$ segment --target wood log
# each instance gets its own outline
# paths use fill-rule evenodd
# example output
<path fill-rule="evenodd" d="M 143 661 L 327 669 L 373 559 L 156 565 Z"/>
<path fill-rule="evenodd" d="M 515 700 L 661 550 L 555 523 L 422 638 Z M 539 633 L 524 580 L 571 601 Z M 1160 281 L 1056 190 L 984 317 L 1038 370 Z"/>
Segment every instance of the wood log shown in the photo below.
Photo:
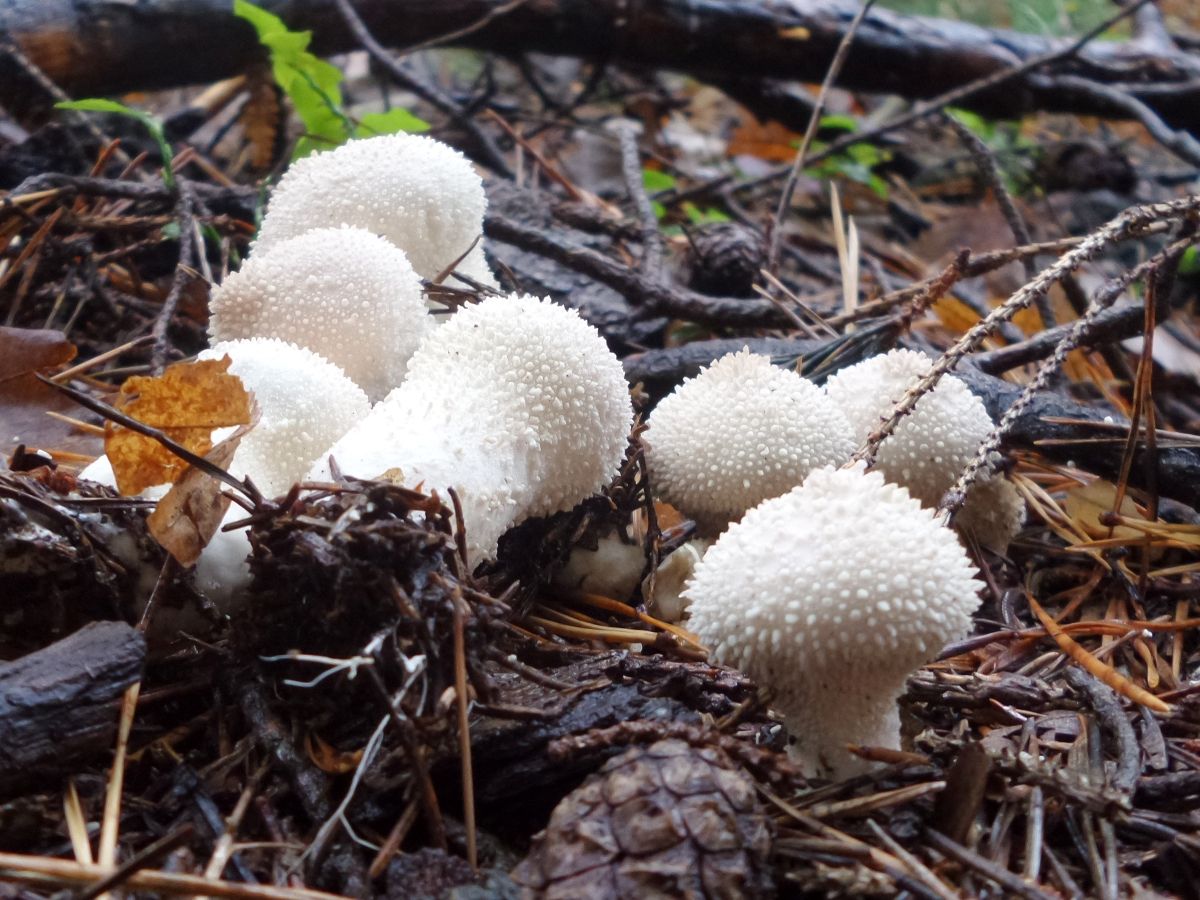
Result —
<path fill-rule="evenodd" d="M 855 4 L 831 0 L 711 0 L 683 3 L 673 0 L 542 0 L 515 5 L 508 0 L 359 0 L 354 4 L 378 39 L 387 46 L 404 47 L 452 34 L 449 43 L 509 54 L 533 51 L 683 71 L 701 78 L 755 77 L 814 82 L 821 79 L 854 14 Z M 131 3 L 108 0 L 0 0 L 0 32 L 70 95 L 82 96 L 213 81 L 239 72 L 260 54 L 251 26 L 231 14 L 229 0 L 179 0 Z M 841 87 L 924 98 L 1067 45 L 1068 41 L 874 9 L 865 19 L 839 79 Z M 1140 97 L 1170 124 L 1200 133 L 1200 59 L 1195 54 L 1132 42 L 1091 42 L 1078 55 L 1055 64 L 1053 72 L 1150 89 Z M 989 115 L 1014 116 L 1037 109 L 1121 115 L 1103 100 L 1032 77 L 1019 78 L 968 102 Z M 315 51 L 329 55 L 358 46 L 332 0 L 262 0 L 261 5 L 284 18 L 292 28 L 313 30 Z M 27 84 L 14 60 L 0 51 L 0 104 L 19 103 Z"/>
<path fill-rule="evenodd" d="M 141 677 L 147 647 L 141 634 L 122 621 L 92 622 L 73 634 L 45 648 L 0 666 L 0 801 L 29 789 L 46 787 L 45 779 L 67 774 L 75 763 L 91 754 L 112 749 L 121 708 L 118 702 L 127 688 Z"/>

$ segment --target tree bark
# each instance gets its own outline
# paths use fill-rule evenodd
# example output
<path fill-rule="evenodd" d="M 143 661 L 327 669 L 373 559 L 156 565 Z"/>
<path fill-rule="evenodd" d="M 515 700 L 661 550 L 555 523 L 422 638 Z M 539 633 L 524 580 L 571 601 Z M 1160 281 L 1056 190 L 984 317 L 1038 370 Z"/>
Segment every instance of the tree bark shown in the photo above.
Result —
<path fill-rule="evenodd" d="M 54 644 L 9 663 L 0 664 L 0 800 L 36 786 L 45 779 L 69 773 L 71 765 L 87 755 L 112 748 L 120 713 L 119 700 L 127 688 L 141 677 L 146 649 L 143 637 L 124 622 L 102 621 L 90 624 Z"/>
<path fill-rule="evenodd" d="M 356 7 L 380 41 L 388 46 L 405 47 L 465 29 L 492 15 L 484 27 L 452 39 L 454 44 L 510 54 L 534 51 L 688 72 L 702 78 L 754 77 L 819 82 L 852 18 L 855 4 L 830 0 L 535 0 L 513 7 L 509 0 L 357 0 Z M 230 13 L 230 0 L 167 0 L 127 2 L 108 0 L 0 0 L 0 31 L 70 95 L 93 95 L 211 81 L 241 71 L 259 52 L 251 27 Z M 838 85 L 858 90 L 924 98 L 1066 45 L 1068 41 L 875 10 L 868 15 L 857 35 Z M 1182 51 L 1165 52 L 1133 42 L 1092 42 L 1077 57 L 1057 63 L 1055 72 L 1082 75 L 1100 82 L 1158 86 L 1140 97 L 1170 124 L 1200 132 L 1200 58 Z M 1037 109 L 1120 115 L 1099 99 L 1030 78 L 1019 78 L 972 100 L 971 105 L 991 115 L 1014 116 Z M 262 0 L 262 5 L 283 17 L 291 27 L 313 30 L 315 51 L 328 54 L 357 46 L 332 0 Z M 0 52 L 0 103 L 21 102 L 19 66 Z"/>

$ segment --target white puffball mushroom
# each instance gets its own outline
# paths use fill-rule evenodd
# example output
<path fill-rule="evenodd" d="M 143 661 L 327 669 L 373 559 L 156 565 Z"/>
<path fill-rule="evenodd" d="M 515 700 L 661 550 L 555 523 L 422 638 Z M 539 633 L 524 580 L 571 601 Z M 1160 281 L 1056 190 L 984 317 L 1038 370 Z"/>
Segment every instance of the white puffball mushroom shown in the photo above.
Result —
<path fill-rule="evenodd" d="M 302 478 L 321 452 L 354 424 L 368 415 L 370 405 L 365 394 L 340 368 L 312 351 L 272 337 L 221 342 L 200 354 L 199 359 L 231 358 L 230 370 L 254 396 L 260 419 L 241 440 L 228 471 L 237 478 L 249 477 L 266 497 L 283 494 Z M 219 607 L 228 608 L 231 596 L 250 581 L 247 557 L 251 549 L 245 528 L 215 533 L 195 566 L 196 585 Z M 245 510 L 231 503 L 222 524 L 245 518 Z"/>
<path fill-rule="evenodd" d="M 983 404 L 962 380 L 946 374 L 929 393 L 919 399 L 912 413 L 904 418 L 890 436 L 881 443 L 874 466 L 887 479 L 903 486 L 924 505 L 935 508 L 970 462 L 994 425 Z M 861 442 L 876 430 L 914 382 L 929 371 L 933 362 L 923 353 L 905 349 L 896 349 L 845 368 L 829 378 L 824 389 L 846 417 L 856 439 Z"/>
<path fill-rule="evenodd" d="M 1003 554 L 1024 525 L 1026 513 L 1025 501 L 1020 493 L 1009 480 L 998 474 L 986 480 L 972 485 L 967 493 L 963 504 L 953 522 L 955 529 L 996 553 Z"/>
<path fill-rule="evenodd" d="M 602 489 L 616 473 L 623 459 L 632 422 L 632 407 L 621 365 L 596 330 L 576 313 L 550 301 L 516 294 L 489 298 L 464 308 L 428 335 L 409 362 L 407 380 L 326 453 L 311 474 L 314 479 L 329 478 L 331 455 L 343 474 L 372 479 L 389 472 L 408 486 L 434 489 L 454 487 L 462 502 L 472 563 L 494 556 L 499 535 L 524 518 L 566 510 Z"/>
<path fill-rule="evenodd" d="M 648 611 L 653 615 L 667 622 L 676 623 L 683 621 L 688 613 L 689 602 L 684 592 L 698 565 L 713 542 L 705 539 L 695 538 L 681 545 L 662 560 L 655 571 L 652 588 L 649 575 L 642 581 L 642 590 Z"/>
<path fill-rule="evenodd" d="M 867 767 L 846 750 L 847 743 L 899 748 L 899 718 L 896 704 L 908 676 L 949 642 L 966 636 L 978 604 L 976 572 L 955 534 L 902 488 L 859 466 L 846 469 L 819 468 L 800 486 L 749 511 L 740 522 L 731 526 L 704 555 L 685 594 L 691 600 L 689 625 L 720 662 L 736 666 L 759 683 L 775 690 L 776 703 L 795 742 L 790 753 L 808 774 L 842 777 Z"/>
<path fill-rule="evenodd" d="M 481 179 L 467 159 L 452 147 L 426 136 L 396 134 L 354 140 L 334 149 L 313 154 L 292 164 L 274 189 L 252 253 L 264 253 L 286 239 L 315 228 L 351 225 L 375 233 L 403 250 L 420 278 L 432 279 L 467 251 L 481 234 L 486 199 Z"/>
<path fill-rule="evenodd" d="M 800 484 L 814 468 L 846 462 L 856 447 L 849 423 L 822 390 L 793 371 L 773 366 L 768 357 L 743 351 L 719 359 L 696 376 L 683 382 L 652 411 L 644 437 L 652 485 L 657 495 L 696 521 L 702 534 L 714 536 L 749 509 Z"/>
<path fill-rule="evenodd" d="M 646 553 L 640 543 L 627 540 L 617 533 L 609 533 L 598 538 L 594 548 L 581 545 L 572 548 L 564 565 L 552 577 L 551 586 L 572 595 L 585 594 L 600 595 L 624 601 L 628 599 L 637 587 L 646 563 Z"/>
<path fill-rule="evenodd" d="M 380 399 L 403 380 L 407 362 L 433 321 L 426 310 L 421 283 L 403 251 L 382 238 L 358 227 L 318 228 L 274 243 L 268 250 L 255 252 L 241 267 L 212 292 L 209 332 L 213 342 L 258 337 L 274 337 L 306 347 L 340 367 L 373 401 Z"/>
<path fill-rule="evenodd" d="M 252 392 L 260 414 L 257 424 L 242 439 L 229 469 L 236 478 L 249 476 L 266 497 L 285 493 L 294 483 L 302 479 L 319 455 L 369 412 L 370 405 L 364 392 L 337 366 L 311 350 L 274 338 L 254 338 L 219 343 L 199 355 L 199 359 L 219 359 L 228 354 L 231 361 L 229 372 L 240 378 L 247 390 Z"/>

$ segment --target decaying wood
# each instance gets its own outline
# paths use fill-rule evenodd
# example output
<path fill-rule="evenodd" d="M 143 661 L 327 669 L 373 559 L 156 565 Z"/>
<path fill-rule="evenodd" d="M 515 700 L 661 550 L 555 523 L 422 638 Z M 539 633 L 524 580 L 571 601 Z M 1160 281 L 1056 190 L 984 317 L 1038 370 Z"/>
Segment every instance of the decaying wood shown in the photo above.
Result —
<path fill-rule="evenodd" d="M 142 635 L 124 622 L 102 621 L 90 624 L 50 646 L 9 663 L 0 664 L 0 799 L 35 786 L 45 787 L 45 779 L 68 773 L 85 756 L 111 748 L 118 723 L 118 703 L 125 690 L 140 678 L 147 648 Z"/>
<path fill-rule="evenodd" d="M 373 34 L 385 45 L 403 48 L 451 35 L 451 43 L 509 54 L 534 51 L 686 71 L 701 78 L 755 77 L 816 82 L 821 80 L 854 15 L 856 5 L 829 0 L 801 0 L 769 4 L 751 0 L 682 4 L 659 0 L 547 0 L 516 4 L 503 0 L 362 0 L 354 5 Z M 133 4 L 91 0 L 44 0 L 36 4 L 8 1 L 0 5 L 0 33 L 16 43 L 38 68 L 70 94 L 91 95 L 215 80 L 241 71 L 258 56 L 252 28 L 231 15 L 228 0 L 185 0 L 175 3 Z M 1069 45 L 1070 41 L 898 14 L 874 8 L 864 21 L 838 83 L 845 88 L 921 97 L 967 83 Z M 1086 76 L 1092 82 L 1123 85 L 1172 126 L 1194 129 L 1200 122 L 1200 60 L 1179 50 L 1136 43 L 1096 42 L 1055 68 L 1055 74 Z M 1093 93 L 1066 90 L 1042 73 L 976 96 L 968 104 L 993 115 L 1013 116 L 1036 109 L 1127 115 Z M 283 17 L 293 28 L 312 29 L 316 51 L 330 54 L 359 46 L 333 0 L 266 0 L 262 5 Z M 0 76 L 0 104 L 20 102 L 29 85 L 19 67 L 5 55 Z M 490 17 L 483 28 L 466 30 Z"/>

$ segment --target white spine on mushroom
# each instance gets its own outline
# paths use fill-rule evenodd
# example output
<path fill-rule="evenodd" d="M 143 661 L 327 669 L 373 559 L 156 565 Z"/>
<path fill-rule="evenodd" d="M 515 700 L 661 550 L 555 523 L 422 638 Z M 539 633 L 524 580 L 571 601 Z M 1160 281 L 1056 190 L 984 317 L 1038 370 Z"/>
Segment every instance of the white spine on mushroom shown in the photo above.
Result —
<path fill-rule="evenodd" d="M 773 366 L 769 358 L 744 351 L 721 358 L 662 400 L 650 416 L 644 439 L 655 493 L 695 520 L 704 534 L 715 535 L 750 508 L 797 485 L 815 468 L 845 462 L 855 448 L 851 427 L 832 401 L 817 387 L 793 371 Z"/>
<path fill-rule="evenodd" d="M 423 136 L 398 134 L 350 141 L 340 147 L 299 160 L 286 171 L 273 192 L 253 252 L 262 253 L 284 240 L 314 228 L 350 225 L 378 234 L 405 251 L 416 273 L 430 280 L 469 250 L 480 235 L 486 202 L 482 181 L 464 155 L 445 144 Z M 468 273 L 481 280 L 492 280 L 480 256 L 472 256 Z"/>
<path fill-rule="evenodd" d="M 965 636 L 978 603 L 976 572 L 955 536 L 901 487 L 886 482 L 878 472 L 864 473 L 861 465 L 846 470 L 822 469 L 813 472 L 803 485 L 748 512 L 708 549 L 685 593 L 691 601 L 689 625 L 721 662 L 737 666 L 762 685 L 771 687 L 795 742 L 791 753 L 810 774 L 845 776 L 865 767 L 845 750 L 848 742 L 898 748 L 900 735 L 896 702 L 913 670 L 933 657 L 948 642 Z"/>
<path fill-rule="evenodd" d="M 599 491 L 613 477 L 622 461 L 633 413 L 622 368 L 596 330 L 573 312 L 546 300 L 520 295 L 490 298 L 457 312 L 445 325 L 431 332 L 410 361 L 406 381 L 322 457 L 311 477 L 328 479 L 330 455 L 344 474 L 370 478 L 391 472 L 406 484 L 434 489 L 455 488 L 462 504 L 472 562 L 494 556 L 499 535 L 524 518 L 565 510 Z"/>
<path fill-rule="evenodd" d="M 402 251 L 384 239 L 360 228 L 319 228 L 274 243 L 268 250 L 254 253 L 241 268 L 212 292 L 210 334 L 214 341 L 273 336 L 306 347 L 341 367 L 374 401 L 382 398 L 403 379 L 406 365 L 432 321 L 425 308 L 420 280 Z"/>

